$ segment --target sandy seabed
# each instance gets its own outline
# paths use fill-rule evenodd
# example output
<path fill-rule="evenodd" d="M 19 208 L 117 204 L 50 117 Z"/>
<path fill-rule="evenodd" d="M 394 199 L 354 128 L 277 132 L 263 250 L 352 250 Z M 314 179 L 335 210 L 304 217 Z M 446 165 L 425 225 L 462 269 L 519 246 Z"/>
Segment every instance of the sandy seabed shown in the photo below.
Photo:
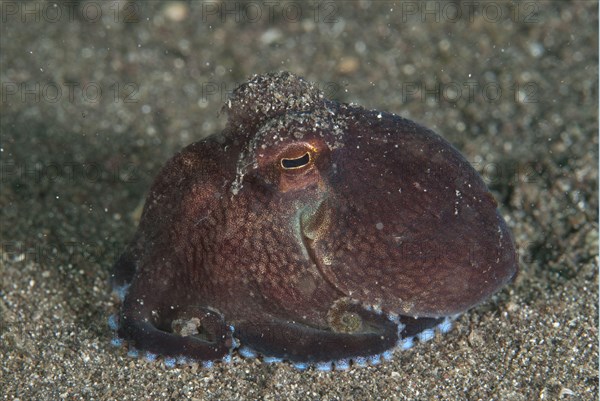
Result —
<path fill-rule="evenodd" d="M 310 5 L 298 2 L 253 3 L 85 1 L 47 3 L 3 1 L 0 28 L 1 140 L 0 383 L 0 396 L 7 400 L 261 399 L 556 400 L 598 400 L 598 4 L 591 1 L 544 1 L 457 3 L 433 2 L 323 2 Z M 178 148 L 222 129 L 226 118 L 218 112 L 230 91 L 252 74 L 286 69 L 317 83 L 330 98 L 397 113 L 434 129 L 457 147 L 486 179 L 518 244 L 521 270 L 517 281 L 459 319 L 452 332 L 394 355 L 393 360 L 374 367 L 355 368 L 342 372 L 298 371 L 286 363 L 271 365 L 235 357 L 232 364 L 217 364 L 209 370 L 196 366 L 174 368 L 127 357 L 125 350 L 111 347 L 107 317 L 115 308 L 107 282 L 112 264 L 134 232 L 138 210 L 157 170 Z"/>

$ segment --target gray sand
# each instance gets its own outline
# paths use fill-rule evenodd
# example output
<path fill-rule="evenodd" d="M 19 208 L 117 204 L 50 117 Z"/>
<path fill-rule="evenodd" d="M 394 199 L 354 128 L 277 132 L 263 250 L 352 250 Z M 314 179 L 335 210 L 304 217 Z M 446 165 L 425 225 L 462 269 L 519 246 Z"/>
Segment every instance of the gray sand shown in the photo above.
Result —
<path fill-rule="evenodd" d="M 110 399 L 340 399 L 598 400 L 598 5 L 594 2 L 520 2 L 509 7 L 495 2 L 463 3 L 457 16 L 455 3 L 324 2 L 316 9 L 303 3 L 274 3 L 272 10 L 260 1 L 245 10 L 240 3 L 198 2 L 165 4 L 87 1 L 48 3 L 1 2 L 1 149 L 0 392 L 5 400 Z M 460 318 L 452 332 L 394 356 L 393 362 L 341 372 L 297 371 L 288 364 L 269 365 L 235 357 L 233 363 L 206 370 L 196 366 L 168 369 L 163 364 L 128 358 L 125 350 L 112 348 L 106 320 L 115 307 L 107 282 L 112 263 L 134 232 L 139 207 L 157 170 L 179 148 L 223 128 L 225 117 L 217 114 L 229 91 L 252 74 L 287 69 L 318 83 L 333 98 L 400 114 L 436 130 L 456 146 L 487 179 L 519 246 L 521 272 L 516 282 Z"/>

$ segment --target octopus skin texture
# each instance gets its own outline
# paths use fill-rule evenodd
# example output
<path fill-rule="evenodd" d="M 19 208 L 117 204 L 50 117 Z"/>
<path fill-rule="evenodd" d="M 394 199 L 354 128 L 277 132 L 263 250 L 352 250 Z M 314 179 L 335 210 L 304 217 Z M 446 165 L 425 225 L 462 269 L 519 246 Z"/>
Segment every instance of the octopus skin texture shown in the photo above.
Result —
<path fill-rule="evenodd" d="M 255 76 L 237 88 L 224 108 L 229 118 L 224 131 L 188 146 L 169 160 L 155 180 L 145 204 L 136 235 L 113 267 L 112 284 L 121 301 L 119 313 L 110 319 L 117 345 L 126 341 L 132 354 L 142 352 L 149 358 L 163 357 L 167 365 L 192 361 L 209 365 L 218 360 L 229 360 L 234 350 L 244 357 L 261 356 L 265 362 L 288 360 L 299 368 L 344 369 L 351 364 L 376 364 L 382 357 L 389 358 L 393 349 L 410 347 L 414 339 L 427 340 L 437 331 L 448 331 L 454 317 L 483 301 L 513 279 L 518 269 L 514 243 L 495 201 L 478 174 L 458 151 L 434 132 L 397 115 L 328 100 L 314 85 L 292 74 L 284 72 Z"/>

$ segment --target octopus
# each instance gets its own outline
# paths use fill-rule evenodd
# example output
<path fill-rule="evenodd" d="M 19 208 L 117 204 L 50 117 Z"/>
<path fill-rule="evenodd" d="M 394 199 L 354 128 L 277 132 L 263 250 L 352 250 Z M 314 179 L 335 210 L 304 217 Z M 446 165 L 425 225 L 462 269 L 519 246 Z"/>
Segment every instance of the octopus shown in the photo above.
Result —
<path fill-rule="evenodd" d="M 514 278 L 518 269 L 514 242 L 492 196 L 481 177 L 455 148 L 433 131 L 397 115 L 329 100 L 316 86 L 289 72 L 256 75 L 236 89 L 224 107 L 228 120 L 224 131 L 187 146 L 166 163 L 156 178 L 145 203 L 136 234 L 114 266 L 111 282 L 120 302 L 120 311 L 109 319 L 116 345 L 128 343 L 130 354 L 163 359 L 167 367 L 182 363 L 200 363 L 208 367 L 218 360 L 230 361 L 233 355 L 261 358 L 265 362 L 288 361 L 298 368 L 345 369 L 352 365 L 373 365 L 392 357 L 394 350 L 410 348 L 415 341 L 428 341 L 438 332 L 447 332 L 457 316 L 487 299 Z"/>

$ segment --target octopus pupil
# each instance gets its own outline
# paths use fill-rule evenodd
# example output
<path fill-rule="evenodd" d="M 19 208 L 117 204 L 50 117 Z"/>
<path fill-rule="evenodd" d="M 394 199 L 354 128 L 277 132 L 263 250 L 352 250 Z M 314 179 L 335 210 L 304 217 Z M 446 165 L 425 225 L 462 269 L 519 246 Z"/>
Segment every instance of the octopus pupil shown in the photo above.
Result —
<path fill-rule="evenodd" d="M 305 153 L 304 155 L 298 158 L 289 159 L 285 158 L 282 159 L 281 162 L 282 167 L 286 169 L 290 169 L 299 168 L 304 166 L 309 163 L 310 159 L 310 157 L 309 153 Z"/>

